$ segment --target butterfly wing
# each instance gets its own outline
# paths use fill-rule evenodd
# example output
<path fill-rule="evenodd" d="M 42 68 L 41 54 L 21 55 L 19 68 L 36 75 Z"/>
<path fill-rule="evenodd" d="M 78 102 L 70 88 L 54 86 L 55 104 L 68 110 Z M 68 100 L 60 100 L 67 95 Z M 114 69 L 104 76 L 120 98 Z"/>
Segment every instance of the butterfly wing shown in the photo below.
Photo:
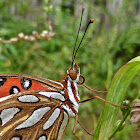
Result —
<path fill-rule="evenodd" d="M 7 73 L 9 74 L 0 74 L 0 98 L 3 97 L 16 93 L 25 91 L 34 90 L 53 90 L 62 91 L 64 87 L 62 86 L 64 85 L 60 83 L 62 82 L 59 82 L 43 78 L 42 78 L 35 76 L 28 75 L 24 74 L 11 74 Z"/>
<path fill-rule="evenodd" d="M 1 98 L 0 101 L 0 139 L 3 140 L 54 140 L 58 139 L 58 140 L 62 139 L 67 126 L 69 121 L 69 117 L 67 112 L 63 109 L 61 108 L 61 104 L 63 100 L 65 100 L 63 96 L 60 92 L 56 91 L 25 91 L 27 92 L 22 92 Z"/>

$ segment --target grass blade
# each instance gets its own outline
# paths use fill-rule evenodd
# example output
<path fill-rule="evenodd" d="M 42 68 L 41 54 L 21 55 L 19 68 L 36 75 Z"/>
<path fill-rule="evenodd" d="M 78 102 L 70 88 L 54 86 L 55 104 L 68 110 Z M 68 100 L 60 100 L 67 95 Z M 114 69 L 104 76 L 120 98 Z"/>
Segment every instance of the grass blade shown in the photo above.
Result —
<path fill-rule="evenodd" d="M 122 101 L 123 101 L 126 94 L 127 94 L 126 91 L 132 80 L 137 74 L 140 74 L 140 56 L 137 57 L 133 59 L 128 63 L 119 69 L 117 73 L 115 75 L 111 83 L 106 100 L 117 105 L 121 105 Z M 93 140 L 98 140 L 96 139 L 103 140 L 108 140 L 113 131 L 114 124 L 116 121 L 116 117 L 119 110 L 119 108 L 114 107 L 108 104 L 106 104 L 98 123 L 95 133 L 94 137 L 93 135 Z"/>

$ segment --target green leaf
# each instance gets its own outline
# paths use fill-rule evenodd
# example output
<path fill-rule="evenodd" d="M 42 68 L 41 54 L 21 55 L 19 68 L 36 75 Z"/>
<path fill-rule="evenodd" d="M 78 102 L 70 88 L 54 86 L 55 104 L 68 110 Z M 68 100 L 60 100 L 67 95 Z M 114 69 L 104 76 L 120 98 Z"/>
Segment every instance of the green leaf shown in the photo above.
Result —
<path fill-rule="evenodd" d="M 125 96 L 127 93 L 126 91 L 132 80 L 137 74 L 140 74 L 140 56 L 138 56 L 130 61 L 125 65 L 119 69 L 117 73 L 115 75 L 111 83 L 106 100 L 117 105 L 121 105 L 122 101 L 123 101 Z M 113 131 L 114 123 L 116 122 L 116 118 L 119 110 L 119 108 L 112 106 L 106 103 L 105 106 L 104 110 L 101 115 L 97 126 L 96 129 L 94 137 L 93 135 L 93 140 L 98 140 L 96 139 L 103 140 L 108 140 Z M 135 100 L 135 97 L 134 98 Z"/>

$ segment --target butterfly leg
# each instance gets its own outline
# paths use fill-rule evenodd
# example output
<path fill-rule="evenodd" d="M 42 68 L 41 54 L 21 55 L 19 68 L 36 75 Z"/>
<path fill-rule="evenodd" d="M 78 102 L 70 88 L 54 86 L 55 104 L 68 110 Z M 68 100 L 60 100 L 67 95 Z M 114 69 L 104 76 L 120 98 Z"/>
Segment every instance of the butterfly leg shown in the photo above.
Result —
<path fill-rule="evenodd" d="M 75 121 L 73 131 L 73 135 L 79 140 L 81 140 L 75 135 L 76 125 L 77 121 L 78 123 L 77 116 L 76 114 L 75 116 Z"/>
<path fill-rule="evenodd" d="M 100 100 L 104 101 L 104 102 L 116 107 L 128 108 L 132 108 L 131 107 L 121 106 L 119 106 L 109 102 L 106 100 L 98 96 L 94 96 L 92 97 L 81 101 L 78 103 L 83 103 L 91 100 L 96 98 Z"/>
<path fill-rule="evenodd" d="M 77 119 L 77 121 L 79 124 L 84 130 L 87 134 L 92 136 L 92 135 L 89 131 L 88 133 L 88 129 L 87 131 L 85 127 L 84 129 L 84 127 Z"/>
<path fill-rule="evenodd" d="M 89 88 L 88 86 L 83 83 L 82 85 L 89 90 L 97 93 L 107 93 L 109 91 L 100 91 Z"/>

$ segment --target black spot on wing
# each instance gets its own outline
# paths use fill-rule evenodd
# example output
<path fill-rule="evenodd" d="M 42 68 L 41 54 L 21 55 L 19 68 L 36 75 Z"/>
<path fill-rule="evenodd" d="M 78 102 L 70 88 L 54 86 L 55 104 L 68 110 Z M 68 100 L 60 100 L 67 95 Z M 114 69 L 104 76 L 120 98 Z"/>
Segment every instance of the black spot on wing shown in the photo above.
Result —
<path fill-rule="evenodd" d="M 13 94 L 21 92 L 20 91 L 20 89 L 16 86 L 12 86 L 10 89 L 10 95 Z"/>
<path fill-rule="evenodd" d="M 0 87 L 2 87 L 7 80 L 6 78 L 0 78 Z"/>
<path fill-rule="evenodd" d="M 24 90 L 28 90 L 32 85 L 32 81 L 28 79 L 21 79 L 21 85 Z"/>

